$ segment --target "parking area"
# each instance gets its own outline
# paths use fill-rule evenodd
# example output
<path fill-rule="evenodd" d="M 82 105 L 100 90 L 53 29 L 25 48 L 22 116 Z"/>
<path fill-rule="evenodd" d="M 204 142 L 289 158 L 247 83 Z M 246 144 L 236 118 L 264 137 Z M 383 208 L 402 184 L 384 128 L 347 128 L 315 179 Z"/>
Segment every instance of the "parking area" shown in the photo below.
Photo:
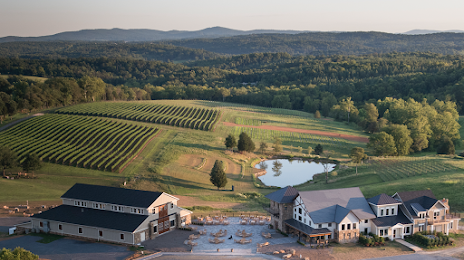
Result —
<path fill-rule="evenodd" d="M 65 238 L 57 240 L 47 244 L 36 242 L 43 238 L 35 236 L 26 235 L 1 241 L 0 242 L 0 248 L 6 248 L 13 249 L 17 247 L 21 247 L 38 255 L 41 259 L 60 260 L 82 260 L 80 259 L 97 260 L 105 259 L 114 260 L 122 260 L 130 256 L 133 252 L 129 251 L 126 246 L 119 246 L 100 243 L 96 243 L 71 239 Z"/>

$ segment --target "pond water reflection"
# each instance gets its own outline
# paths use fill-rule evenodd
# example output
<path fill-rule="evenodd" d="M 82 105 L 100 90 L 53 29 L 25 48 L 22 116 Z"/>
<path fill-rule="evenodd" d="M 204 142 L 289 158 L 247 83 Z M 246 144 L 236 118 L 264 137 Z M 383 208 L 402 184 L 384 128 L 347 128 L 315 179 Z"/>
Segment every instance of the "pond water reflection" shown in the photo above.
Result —
<path fill-rule="evenodd" d="M 277 159 L 273 160 L 262 161 L 254 167 L 258 169 L 263 169 L 268 172 L 264 175 L 258 177 L 265 185 L 269 186 L 284 187 L 288 185 L 292 186 L 304 183 L 309 180 L 316 174 L 325 172 L 324 165 L 326 163 L 319 162 L 302 160 L 298 160 Z M 330 172 L 336 164 L 328 163 L 327 166 Z"/>

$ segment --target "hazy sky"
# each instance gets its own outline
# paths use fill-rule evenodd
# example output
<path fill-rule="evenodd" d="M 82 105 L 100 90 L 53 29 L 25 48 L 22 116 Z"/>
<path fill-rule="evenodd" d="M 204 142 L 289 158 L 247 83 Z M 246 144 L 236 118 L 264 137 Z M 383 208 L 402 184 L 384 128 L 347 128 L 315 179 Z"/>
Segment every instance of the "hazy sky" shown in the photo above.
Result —
<path fill-rule="evenodd" d="M 328 31 L 366 31 L 403 32 L 413 29 L 464 30 L 464 0 L 315 0 L 237 0 L 233 1 L 213 0 L 59 0 L 0 0 L 0 36 L 36 36 L 53 34 L 64 31 L 71 31 L 83 29 L 110 28 L 121 28 L 125 29 L 142 28 L 165 30 L 197 30 L 217 26 L 243 30 L 260 29 L 282 29 Z"/>

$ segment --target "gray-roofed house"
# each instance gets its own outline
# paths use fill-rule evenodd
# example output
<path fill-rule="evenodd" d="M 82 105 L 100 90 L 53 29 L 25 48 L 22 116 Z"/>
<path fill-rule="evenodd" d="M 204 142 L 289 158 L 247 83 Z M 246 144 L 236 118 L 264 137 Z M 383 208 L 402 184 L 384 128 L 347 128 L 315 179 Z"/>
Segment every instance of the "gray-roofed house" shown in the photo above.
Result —
<path fill-rule="evenodd" d="M 460 218 L 449 214 L 448 199 L 437 200 L 431 191 L 399 192 L 392 196 L 381 194 L 366 200 L 359 187 L 339 189 L 311 191 L 300 191 L 288 186 L 282 189 L 267 195 L 271 202 L 270 208 L 266 209 L 273 215 L 272 219 L 276 221 L 274 226 L 287 233 L 293 233 L 311 243 L 314 238 L 325 241 L 332 240 L 343 243 L 357 241 L 360 232 L 374 234 L 394 240 L 423 230 L 438 231 L 447 234 L 451 231 L 457 231 Z"/>
<path fill-rule="evenodd" d="M 293 203 L 294 199 L 298 196 L 298 191 L 290 185 L 281 189 L 271 193 L 265 196 L 266 198 L 270 199 L 270 207 L 265 209 L 271 214 L 271 224 L 277 229 L 284 230 L 285 224 L 284 225 L 285 220 L 292 218 L 293 207 Z"/>
<path fill-rule="evenodd" d="M 191 212 L 176 205 L 178 198 L 163 192 L 154 192 L 85 184 L 74 184 L 61 198 L 64 204 L 31 217 L 33 231 L 80 237 L 93 240 L 104 241 L 135 245 L 148 239 L 152 239 L 163 233 L 167 232 L 191 222 Z"/>
<path fill-rule="evenodd" d="M 422 190 L 418 191 L 397 192 L 392 197 L 402 202 L 401 206 L 405 214 L 414 224 L 413 233 L 426 230 L 434 232 L 432 231 L 442 232 L 448 235 L 450 231 L 454 232 L 458 230 L 458 226 L 460 218 L 451 214 L 450 213 L 450 209 L 448 199 L 437 200 L 435 196 L 431 190 Z"/>
<path fill-rule="evenodd" d="M 412 235 L 413 229 L 413 221 L 406 217 L 405 213 L 401 209 L 401 202 L 388 195 L 383 193 L 371 198 L 367 199 L 367 200 L 373 211 L 376 214 L 377 218 L 373 220 L 373 224 L 372 233 L 382 237 L 387 237 L 393 240 L 394 239 L 399 238 L 403 239 L 405 235 Z"/>
<path fill-rule="evenodd" d="M 352 188 L 335 189 L 327 190 L 307 191 L 299 192 L 299 196 L 294 201 L 294 219 L 314 229 L 327 229 L 329 233 L 326 238 L 335 240 L 340 243 L 357 241 L 360 230 L 367 228 L 370 232 L 371 226 L 371 221 L 376 218 L 368 204 L 364 196 L 357 186 Z"/>

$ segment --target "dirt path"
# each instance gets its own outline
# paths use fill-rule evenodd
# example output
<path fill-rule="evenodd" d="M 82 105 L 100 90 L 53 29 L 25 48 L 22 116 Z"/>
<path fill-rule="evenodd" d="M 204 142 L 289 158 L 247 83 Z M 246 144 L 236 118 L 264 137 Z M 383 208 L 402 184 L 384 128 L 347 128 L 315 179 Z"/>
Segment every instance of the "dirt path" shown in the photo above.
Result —
<path fill-rule="evenodd" d="M 351 135 L 334 133 L 315 130 L 309 130 L 286 127 L 283 127 L 267 125 L 255 126 L 245 125 L 241 125 L 233 123 L 228 122 L 224 122 L 222 123 L 226 126 L 235 126 L 252 128 L 256 128 L 270 130 L 282 131 L 300 133 L 304 133 L 325 136 L 332 137 L 336 137 L 348 140 L 360 142 L 367 143 L 369 142 L 368 138 L 364 137 L 355 136 Z"/>
<path fill-rule="evenodd" d="M 33 117 L 45 115 L 42 113 L 38 113 L 24 118 L 19 119 L 13 122 L 11 122 L 1 127 L 0 126 L 0 131 L 6 130 L 7 129 L 19 123 L 29 119 Z"/>

